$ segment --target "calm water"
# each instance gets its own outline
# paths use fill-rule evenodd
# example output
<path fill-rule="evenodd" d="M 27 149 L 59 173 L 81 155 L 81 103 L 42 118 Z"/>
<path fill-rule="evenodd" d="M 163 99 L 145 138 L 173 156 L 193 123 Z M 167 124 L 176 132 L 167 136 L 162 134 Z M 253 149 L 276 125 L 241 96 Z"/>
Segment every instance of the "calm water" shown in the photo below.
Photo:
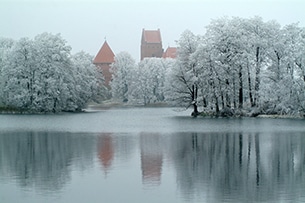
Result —
<path fill-rule="evenodd" d="M 29 203 L 54 202 L 64 203 L 69 202 L 111 202 L 146 202 L 287 202 L 305 202 L 305 120 L 297 119 L 274 119 L 252 118 L 224 119 L 190 118 L 190 112 L 178 112 L 168 108 L 127 108 L 123 109 L 112 109 L 88 113 L 52 115 L 0 115 L 0 203 L 23 202 Z"/>

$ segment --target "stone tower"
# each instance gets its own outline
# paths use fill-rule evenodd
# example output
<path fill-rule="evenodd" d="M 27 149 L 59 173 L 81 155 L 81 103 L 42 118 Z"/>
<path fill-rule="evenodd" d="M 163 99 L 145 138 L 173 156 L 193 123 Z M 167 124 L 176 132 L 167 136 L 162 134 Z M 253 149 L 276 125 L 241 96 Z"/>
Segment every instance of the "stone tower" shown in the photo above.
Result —
<path fill-rule="evenodd" d="M 142 31 L 141 48 L 141 60 L 142 60 L 147 57 L 154 57 L 161 58 L 163 54 L 162 42 L 161 37 L 160 29 L 156 30 L 147 30 L 143 29 Z"/>

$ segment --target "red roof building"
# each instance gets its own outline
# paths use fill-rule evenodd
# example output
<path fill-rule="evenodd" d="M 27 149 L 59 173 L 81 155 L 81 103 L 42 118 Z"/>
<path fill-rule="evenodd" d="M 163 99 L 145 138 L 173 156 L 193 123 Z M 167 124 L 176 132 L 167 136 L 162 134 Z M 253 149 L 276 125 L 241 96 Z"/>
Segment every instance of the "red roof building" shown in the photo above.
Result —
<path fill-rule="evenodd" d="M 142 31 L 141 48 L 141 60 L 148 57 L 156 57 L 161 58 L 163 54 L 162 41 L 161 36 L 160 29 L 156 30 L 147 30 L 143 29 Z"/>
<path fill-rule="evenodd" d="M 93 64 L 94 64 L 101 70 L 104 76 L 105 80 L 105 84 L 108 88 L 111 80 L 111 77 L 112 75 L 110 71 L 110 65 L 114 62 L 114 58 L 115 56 L 113 52 L 107 42 L 108 41 L 105 41 L 95 58 L 94 57 Z"/>
<path fill-rule="evenodd" d="M 175 47 L 168 47 L 165 52 L 164 52 L 162 57 L 165 58 L 176 58 L 177 50 L 177 48 Z"/>

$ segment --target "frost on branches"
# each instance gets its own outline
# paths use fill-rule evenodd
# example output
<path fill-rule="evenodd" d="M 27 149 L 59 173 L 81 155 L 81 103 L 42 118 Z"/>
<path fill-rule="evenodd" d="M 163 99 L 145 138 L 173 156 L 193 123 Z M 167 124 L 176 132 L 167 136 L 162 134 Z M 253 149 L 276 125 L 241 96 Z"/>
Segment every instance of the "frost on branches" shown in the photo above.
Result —
<path fill-rule="evenodd" d="M 111 88 L 112 98 L 120 102 L 128 102 L 129 100 L 129 95 L 131 90 L 132 80 L 134 75 L 135 67 L 135 62 L 134 60 L 129 53 L 125 52 L 121 52 L 116 55 L 114 59 L 114 63 L 111 66 L 112 79 L 110 84 Z"/>
<path fill-rule="evenodd" d="M 160 103 L 165 102 L 165 88 L 166 72 L 169 65 L 165 59 L 155 58 L 144 58 L 138 65 L 136 69 L 131 96 L 134 102 L 145 105 L 155 103 Z"/>
<path fill-rule="evenodd" d="M 239 115 L 278 114 L 300 115 L 304 116 L 305 112 L 305 29 L 294 24 L 281 27 L 276 21 L 265 22 L 259 17 L 248 19 L 234 18 L 222 18 L 214 20 L 206 27 L 206 33 L 201 36 L 196 36 L 189 31 L 183 32 L 178 42 L 178 53 L 177 62 L 170 74 L 168 101 L 172 101 L 177 105 L 187 107 L 193 106 L 193 116 L 197 115 L 199 106 L 205 114 L 228 116 Z"/>
<path fill-rule="evenodd" d="M 88 101 L 95 99 L 98 93 L 99 88 L 99 75 L 92 63 L 92 57 L 82 52 L 71 56 L 71 47 L 66 45 L 66 41 L 62 39 L 59 34 L 55 35 L 44 33 L 36 36 L 33 40 L 27 38 L 23 38 L 18 41 L 11 43 L 11 41 L 6 39 L 0 39 L 1 46 L 0 57 L 1 70 L 0 75 L 1 86 L 0 99 L 0 105 L 4 108 L 11 108 L 18 111 L 35 112 L 49 112 L 72 111 L 78 111 L 85 107 Z"/>
<path fill-rule="evenodd" d="M 170 90 L 167 98 L 172 101 L 175 105 L 188 107 L 192 106 L 193 110 L 192 115 L 196 117 L 199 113 L 198 106 L 201 102 L 198 100 L 201 96 L 200 95 L 200 75 L 202 71 L 201 67 L 199 67 L 197 63 L 197 59 L 194 55 L 198 47 L 200 37 L 194 35 L 191 31 L 187 30 L 182 33 L 180 40 L 178 42 L 179 48 L 178 53 L 178 57 L 175 65 L 172 70 L 168 85 Z"/>
<path fill-rule="evenodd" d="M 166 84 L 167 72 L 173 64 L 172 60 L 168 59 L 156 58 L 146 58 L 137 64 L 135 62 L 129 54 L 125 52 L 121 52 L 115 56 L 115 60 L 111 68 L 112 76 L 111 87 L 112 95 L 112 99 L 119 102 L 127 102 L 130 104 L 136 104 L 145 105 L 157 103 L 164 103 L 165 101 Z"/>
<path fill-rule="evenodd" d="M 124 52 L 117 55 L 112 66 L 113 77 L 111 85 L 113 99 L 122 102 L 145 105 L 162 102 L 166 102 L 173 105 L 193 109 L 192 115 L 197 116 L 201 114 L 216 116 L 256 116 L 260 114 L 297 115 L 305 116 L 305 29 L 294 23 L 283 27 L 274 21 L 265 22 L 259 17 L 247 19 L 235 17 L 231 18 L 222 18 L 214 20 L 206 27 L 206 34 L 197 36 L 188 30 L 182 33 L 180 38 L 177 42 L 178 48 L 177 59 L 147 58 L 136 64 L 129 54 Z"/>

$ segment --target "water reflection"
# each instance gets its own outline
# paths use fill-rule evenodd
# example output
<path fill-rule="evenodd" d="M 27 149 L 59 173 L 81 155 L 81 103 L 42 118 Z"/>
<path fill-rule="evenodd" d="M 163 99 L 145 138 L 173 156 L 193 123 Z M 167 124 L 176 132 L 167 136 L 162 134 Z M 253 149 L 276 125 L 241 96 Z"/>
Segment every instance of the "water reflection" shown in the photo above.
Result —
<path fill-rule="evenodd" d="M 100 135 L 98 139 L 98 144 L 97 148 L 98 152 L 98 156 L 104 171 L 106 175 L 109 169 L 110 170 L 111 165 L 114 157 L 114 148 L 112 139 L 111 134 L 107 133 L 104 133 Z"/>
<path fill-rule="evenodd" d="M 163 161 L 163 151 L 161 143 L 161 139 L 160 134 L 154 133 L 141 133 L 140 138 L 141 161 L 142 179 L 143 184 L 148 185 L 159 185 L 161 182 L 162 167 Z"/>
<path fill-rule="evenodd" d="M 146 200 L 145 192 L 132 188 L 138 188 L 142 185 L 147 186 L 152 190 L 165 185 L 173 195 L 163 198 L 164 202 L 190 201 L 221 202 L 229 202 L 264 201 L 269 202 L 288 201 L 293 202 L 305 200 L 304 190 L 305 184 L 305 135 L 301 133 L 285 134 L 259 133 L 179 133 L 163 134 L 159 133 L 115 134 L 108 133 L 94 134 L 76 134 L 48 132 L 11 132 L 7 133 L 0 133 L 0 186 L 6 183 L 16 182 L 20 188 L 35 188 L 41 191 L 63 191 L 67 187 L 76 194 L 78 186 L 73 180 L 78 178 L 74 172 L 98 171 L 98 174 L 92 173 L 94 178 L 83 182 L 89 191 L 91 187 L 102 188 L 117 188 L 121 185 L 134 185 L 129 190 L 130 194 L 142 193 L 140 200 L 134 202 L 142 202 Z M 100 181 L 99 176 L 101 172 L 109 176 L 101 177 L 108 181 Z M 177 180 L 171 183 L 171 176 Z M 176 187 L 180 193 L 176 197 Z"/>
<path fill-rule="evenodd" d="M 45 190 L 58 191 L 62 189 L 66 183 L 70 180 L 71 169 L 71 165 L 81 171 L 90 168 L 93 164 L 94 150 L 93 152 L 94 139 L 85 136 L 77 135 L 72 135 L 65 133 L 37 132 L 9 132 L 11 133 L 0 134 L 0 177 L 4 179 L 12 179 L 17 182 L 22 188 L 37 187 L 38 190 Z"/>
<path fill-rule="evenodd" d="M 112 133 L 99 133 L 97 139 L 97 156 L 101 166 L 102 170 L 106 176 L 107 178 L 107 174 L 112 172 L 110 171 L 115 170 L 119 168 L 123 168 L 126 163 L 132 159 L 133 159 L 134 154 L 133 153 L 136 149 L 137 146 L 132 134 Z"/>
<path fill-rule="evenodd" d="M 254 134 L 210 134 L 190 133 L 187 135 L 184 133 L 173 136 L 171 149 L 177 174 L 177 182 L 184 198 L 190 200 L 199 196 L 217 201 L 230 200 L 239 202 L 252 201 L 299 201 L 301 196 L 304 202 L 304 193 L 301 188 L 305 187 L 304 177 L 305 153 L 305 136 L 301 134 L 286 135 Z"/>

